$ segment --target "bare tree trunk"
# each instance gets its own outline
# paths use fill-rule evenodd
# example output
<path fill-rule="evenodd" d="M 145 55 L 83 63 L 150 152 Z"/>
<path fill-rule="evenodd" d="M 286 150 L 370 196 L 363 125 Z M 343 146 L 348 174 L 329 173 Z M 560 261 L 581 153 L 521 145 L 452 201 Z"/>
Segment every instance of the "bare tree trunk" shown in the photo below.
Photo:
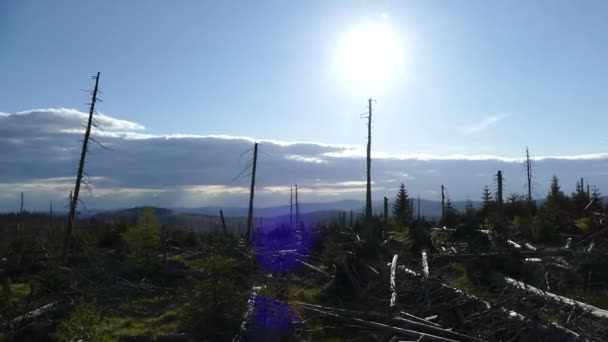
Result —
<path fill-rule="evenodd" d="M 366 199 L 366 207 L 365 218 L 367 229 L 372 229 L 368 226 L 371 224 L 372 210 L 372 205 L 371 182 L 371 139 L 372 117 L 372 100 L 371 97 L 368 101 L 368 131 L 367 154 L 367 176 Z"/>
<path fill-rule="evenodd" d="M 443 224 L 445 217 L 445 189 L 444 185 L 441 185 L 441 220 Z"/>
<path fill-rule="evenodd" d="M 228 234 L 225 221 L 224 215 L 222 210 L 220 210 L 220 215 L 221 221 L 223 232 L 223 233 L 226 237 Z"/>
<path fill-rule="evenodd" d="M 417 219 L 419 222 L 420 218 L 420 198 L 418 194 L 417 199 Z"/>
<path fill-rule="evenodd" d="M 293 230 L 293 187 L 290 187 L 290 229 Z"/>
<path fill-rule="evenodd" d="M 66 231 L 63 249 L 63 253 L 62 257 L 64 264 L 67 264 L 72 231 L 75 223 L 79 193 L 83 175 L 86 156 L 88 148 L 88 142 L 89 142 L 95 104 L 97 100 L 98 88 L 100 73 L 98 72 L 95 78 L 95 86 L 93 91 L 92 100 L 90 107 L 88 120 L 83 142 L 78 171 L 74 190 L 70 205 L 70 213 L 69 213 Z"/>
<path fill-rule="evenodd" d="M 295 199 L 296 217 L 296 227 L 299 227 L 300 223 L 299 210 L 298 193 L 298 187 L 296 183 L 295 188 Z"/>
<path fill-rule="evenodd" d="M 257 163 L 258 145 L 257 141 L 254 145 L 254 152 L 253 161 L 252 174 L 250 192 L 249 208 L 248 212 L 247 231 L 246 239 L 248 244 L 251 240 L 252 236 L 253 212 L 253 205 L 255 185 L 255 180 Z"/>
<path fill-rule="evenodd" d="M 385 235 L 388 230 L 388 198 L 386 197 L 384 197 L 384 209 L 383 213 L 384 225 L 384 233 Z"/>
<path fill-rule="evenodd" d="M 526 147 L 526 160 L 527 180 L 527 190 L 528 194 L 527 195 L 528 202 L 531 206 L 532 202 L 532 170 L 528 147 Z"/>

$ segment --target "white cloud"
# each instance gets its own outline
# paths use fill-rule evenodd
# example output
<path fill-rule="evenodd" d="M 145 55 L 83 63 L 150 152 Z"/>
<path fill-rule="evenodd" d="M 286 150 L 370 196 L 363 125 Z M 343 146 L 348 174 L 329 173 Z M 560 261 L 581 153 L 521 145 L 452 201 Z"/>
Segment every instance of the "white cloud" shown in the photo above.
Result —
<path fill-rule="evenodd" d="M 471 134 L 479 132 L 484 130 L 509 116 L 508 114 L 497 114 L 499 115 L 494 115 L 482 118 L 479 122 L 467 125 L 463 127 L 463 132 L 466 134 Z"/>
<path fill-rule="evenodd" d="M 104 151 L 92 145 L 86 169 L 92 176 L 93 195 L 84 194 L 90 208 L 142 205 L 179 206 L 217 205 L 246 206 L 250 179 L 246 172 L 240 179 L 233 180 L 251 156 L 245 153 L 239 165 L 240 154 L 251 149 L 255 138 L 220 135 L 150 135 L 137 123 L 105 116 L 103 120 L 112 129 L 95 133 L 100 142 L 112 147 L 112 151 Z M 0 209 L 13 208 L 21 191 L 25 192 L 29 204 L 47 208 L 49 199 L 64 202 L 73 186 L 80 146 L 84 113 L 62 109 L 34 110 L 0 116 Z M 365 191 L 365 151 L 363 146 L 268 140 L 259 140 L 261 152 L 258 159 L 256 205 L 288 204 L 290 184 L 298 184 L 302 200 L 308 202 L 329 198 L 336 199 L 359 198 Z M 433 196 L 440 184 L 446 184 L 454 200 L 479 197 L 484 184 L 492 182 L 492 175 L 500 168 L 507 178 L 507 192 L 522 192 L 525 178 L 521 164 L 524 158 L 483 155 L 461 155 L 399 154 L 374 151 L 372 172 L 374 196 L 393 196 L 396 185 L 403 181 L 412 195 Z M 591 184 L 608 187 L 608 182 L 601 171 L 608 169 L 608 153 L 564 156 L 539 156 L 533 158 L 535 177 L 539 185 L 538 194 L 543 195 L 553 173 L 557 171 L 566 191 L 581 176 L 588 177 Z"/>
<path fill-rule="evenodd" d="M 47 109 L 36 109 L 18 112 L 15 114 L 39 119 L 42 117 L 50 118 L 49 117 L 61 118 L 72 123 L 84 123 L 88 118 L 88 114 L 74 109 L 62 108 L 49 108 Z M 118 119 L 102 114 L 95 114 L 94 116 L 97 121 L 104 130 L 143 130 L 145 127 L 137 123 L 125 120 Z"/>

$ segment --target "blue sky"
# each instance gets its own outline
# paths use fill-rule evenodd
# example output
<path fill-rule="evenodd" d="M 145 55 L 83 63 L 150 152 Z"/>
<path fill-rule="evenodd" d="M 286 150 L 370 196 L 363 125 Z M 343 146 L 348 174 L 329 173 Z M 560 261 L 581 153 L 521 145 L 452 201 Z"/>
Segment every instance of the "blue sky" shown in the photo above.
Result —
<path fill-rule="evenodd" d="M 38 202 L 32 205 L 44 209 L 48 200 L 64 201 L 72 186 L 88 94 L 79 90 L 92 88 L 91 76 L 100 70 L 103 102 L 97 106 L 108 131 L 93 134 L 115 149 L 110 152 L 93 149 L 86 166 L 97 190 L 85 196 L 94 208 L 148 204 L 190 206 L 220 204 L 246 206 L 248 178 L 232 179 L 243 167 L 239 156 L 256 140 L 262 141 L 259 206 L 285 203 L 291 185 L 298 183 L 307 202 L 363 198 L 365 123 L 360 117 L 370 96 L 375 99 L 373 161 L 374 199 L 392 195 L 401 181 L 422 198 L 439 200 L 438 187 L 445 183 L 453 200 L 476 199 L 498 169 L 506 175 L 507 193 L 523 192 L 525 181 L 521 159 L 528 144 L 535 160 L 536 198 L 545 196 L 551 175 L 557 174 L 568 193 L 580 177 L 607 192 L 608 66 L 608 2 L 602 1 L 181 1 L 0 1 L 0 180 L 0 209 L 13 208 L 22 190 Z M 356 78 L 361 68 L 353 68 L 370 51 L 381 82 L 362 82 Z M 352 53 L 342 48 L 352 42 L 374 47 Z M 370 32 L 383 32 L 379 40 L 364 40 Z"/>
<path fill-rule="evenodd" d="M 39 108 L 69 107 L 86 110 L 87 94 L 78 90 L 92 86 L 88 76 L 101 71 L 104 103 L 98 109 L 115 117 L 138 122 L 154 133 L 223 134 L 290 141 L 360 144 L 364 142 L 364 121 L 359 119 L 369 96 L 377 98 L 374 149 L 388 153 L 483 154 L 513 157 L 521 155 L 526 144 L 538 155 L 566 155 L 603 152 L 606 144 L 608 71 L 608 44 L 604 44 L 608 28 L 608 3 L 601 1 L 436 1 L 178 1 L 19 1 L 0 2 L 0 71 L 0 111 L 9 112 Z M 364 93 L 345 86 L 334 74 L 335 47 L 346 31 L 366 21 L 382 21 L 403 39 L 405 60 L 403 74 L 388 87 Z"/>

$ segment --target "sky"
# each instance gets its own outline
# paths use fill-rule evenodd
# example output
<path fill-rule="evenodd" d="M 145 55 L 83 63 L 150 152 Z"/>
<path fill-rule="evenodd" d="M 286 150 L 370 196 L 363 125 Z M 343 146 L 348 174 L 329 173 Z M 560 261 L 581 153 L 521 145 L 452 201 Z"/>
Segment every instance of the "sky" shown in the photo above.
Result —
<path fill-rule="evenodd" d="M 608 73 L 608 44 L 604 44 L 608 28 L 608 4 L 604 1 L 502 1 L 298 1 L 51 1 L 8 0 L 0 2 L 0 112 L 2 164 L 0 183 L 12 190 L 18 185 L 51 198 L 65 198 L 65 187 L 43 193 L 40 183 L 65 182 L 75 174 L 75 160 L 50 153 L 44 159 L 29 145 L 42 140 L 54 151 L 79 147 L 75 123 L 87 109 L 88 94 L 80 90 L 93 88 L 90 76 L 101 71 L 102 102 L 96 108 L 110 119 L 130 123 L 113 127 L 115 136 L 99 135 L 115 146 L 114 152 L 98 151 L 89 159 L 93 169 L 103 161 L 115 171 L 98 169 L 97 176 L 105 179 L 106 202 L 92 200 L 95 205 L 110 206 L 117 190 L 157 196 L 137 198 L 134 202 L 176 203 L 197 205 L 233 197 L 191 198 L 182 187 L 174 197 L 166 195 L 168 186 L 211 186 L 222 195 L 234 194 L 230 181 L 240 157 L 252 140 L 265 141 L 277 159 L 289 162 L 289 174 L 274 172 L 265 186 L 285 186 L 297 181 L 316 189 L 324 183 L 346 183 L 350 188 L 364 179 L 364 169 L 339 177 L 341 171 L 357 167 L 336 162 L 360 162 L 366 130 L 361 114 L 367 111 L 367 98 L 374 98 L 373 148 L 379 167 L 375 186 L 381 189 L 384 181 L 404 182 L 429 199 L 451 169 L 464 170 L 458 184 L 451 185 L 453 199 L 475 198 L 490 178 L 477 179 L 495 169 L 513 167 L 512 191 L 521 191 L 520 159 L 528 146 L 542 168 L 544 156 L 557 156 L 560 166 L 539 174 L 538 196 L 542 196 L 551 173 L 571 177 L 565 187 L 573 189 L 576 177 L 585 176 L 600 187 L 605 168 Z M 181 181 L 170 184 L 159 175 L 171 176 L 170 170 L 122 179 L 132 165 L 122 164 L 127 152 L 142 156 L 162 142 L 149 165 L 181 169 L 180 162 L 196 166 L 200 173 L 185 171 Z M 358 192 L 335 190 L 329 198 L 359 197 Z M 297 177 L 294 162 L 317 167 Z M 225 151 L 221 146 L 230 145 L 231 156 L 200 150 L 204 147 Z M 194 157 L 196 153 L 225 157 L 225 162 Z M 423 177 L 422 169 L 438 171 L 442 178 Z M 323 199 L 324 190 L 311 191 L 311 200 Z M 16 193 L 0 195 L 12 203 Z M 350 152 L 337 157 L 340 146 Z M 179 142 L 180 149 L 164 145 Z M 265 204 L 276 203 L 269 194 Z"/>

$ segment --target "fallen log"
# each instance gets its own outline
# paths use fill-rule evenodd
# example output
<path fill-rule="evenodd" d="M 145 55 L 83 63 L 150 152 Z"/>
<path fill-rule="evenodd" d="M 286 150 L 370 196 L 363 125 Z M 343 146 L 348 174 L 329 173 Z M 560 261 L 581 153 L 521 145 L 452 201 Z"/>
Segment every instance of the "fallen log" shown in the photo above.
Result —
<path fill-rule="evenodd" d="M 608 318 L 608 311 L 599 308 L 583 302 L 578 301 L 536 288 L 523 282 L 513 279 L 514 278 L 505 277 L 506 283 L 514 287 L 524 291 L 530 293 L 537 295 L 547 300 L 553 301 L 570 306 L 578 307 L 592 315 L 601 318 Z"/>
<path fill-rule="evenodd" d="M 523 315 L 515 311 L 507 309 L 501 306 L 493 306 L 488 302 L 474 295 L 445 283 L 441 283 L 440 287 L 447 289 L 467 298 L 477 301 L 483 305 L 488 310 L 495 308 L 505 315 L 510 319 L 515 319 L 522 322 L 532 322 L 539 333 L 542 333 L 550 330 L 549 326 L 538 321 L 530 319 Z M 587 340 L 579 334 L 555 322 L 550 322 L 549 325 L 569 338 L 569 340 L 576 341 Z M 416 278 L 422 278 L 422 275 L 404 266 L 399 266 L 399 269 Z"/>
<path fill-rule="evenodd" d="M 391 264 L 391 268 L 389 284 L 391 295 L 390 303 L 389 308 L 389 313 L 395 305 L 396 303 L 396 298 L 397 294 L 396 291 L 395 276 L 397 264 L 398 256 L 396 253 L 393 257 Z"/>
<path fill-rule="evenodd" d="M 332 278 L 333 276 L 325 271 L 321 270 L 321 269 L 303 261 L 299 259 L 297 259 L 298 262 L 310 270 L 311 270 L 323 276 L 328 278 Z"/>
<path fill-rule="evenodd" d="M 338 314 L 334 312 L 324 310 L 313 307 L 303 306 L 303 308 L 331 317 L 333 317 L 343 321 L 350 321 L 373 328 L 380 329 L 384 331 L 389 331 L 400 335 L 417 339 L 417 341 L 426 341 L 449 342 L 457 342 L 462 340 L 457 340 L 434 335 L 418 331 L 408 329 L 364 319 L 342 314 Z"/>
<path fill-rule="evenodd" d="M 427 253 L 426 249 L 423 249 L 421 253 L 421 260 L 424 277 L 424 278 L 428 278 L 429 276 L 429 266 L 428 262 Z"/>
<path fill-rule="evenodd" d="M 251 295 L 249 299 L 248 298 L 247 310 L 241 323 L 239 332 L 235 335 L 232 341 L 237 342 L 241 340 L 241 336 L 245 335 L 247 329 L 247 325 L 250 319 L 253 314 L 255 307 L 255 298 L 257 297 L 257 293 L 263 288 L 260 286 L 253 286 L 251 291 Z"/>
<path fill-rule="evenodd" d="M 353 317 L 363 319 L 373 320 L 380 323 L 408 329 L 414 329 L 422 333 L 426 333 L 442 337 L 454 339 L 458 341 L 476 341 L 476 338 L 450 330 L 442 328 L 435 324 L 413 315 L 410 315 L 416 318 L 413 320 L 401 317 L 395 317 L 387 319 L 386 315 L 375 312 L 364 312 L 312 304 L 300 302 L 296 304 L 306 308 L 313 308 L 336 314 L 340 314 L 349 317 Z"/>

